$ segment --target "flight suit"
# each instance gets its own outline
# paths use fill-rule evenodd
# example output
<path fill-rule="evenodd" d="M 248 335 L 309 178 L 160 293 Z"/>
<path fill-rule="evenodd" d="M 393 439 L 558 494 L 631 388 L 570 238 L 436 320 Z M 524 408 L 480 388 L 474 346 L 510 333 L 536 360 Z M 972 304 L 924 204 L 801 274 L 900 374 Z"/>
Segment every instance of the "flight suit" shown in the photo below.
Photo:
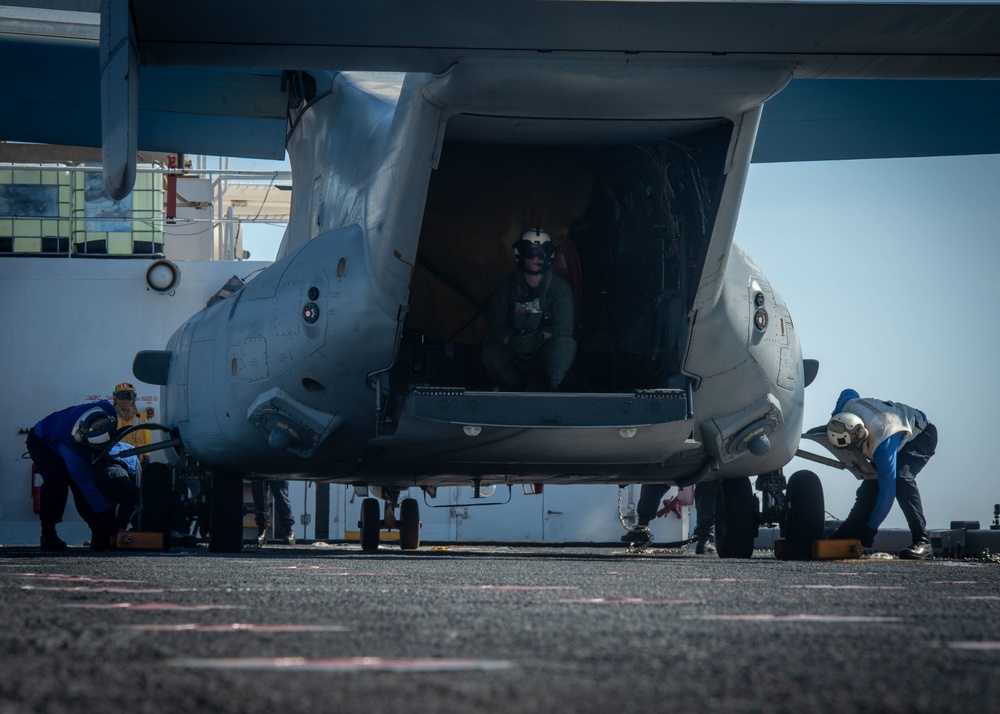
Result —
<path fill-rule="evenodd" d="M 576 342 L 572 336 L 574 315 L 572 290 L 566 281 L 546 270 L 537 288 L 532 288 L 523 281 L 523 274 L 520 270 L 499 285 L 491 298 L 487 308 L 488 336 L 482 350 L 483 364 L 492 379 L 508 389 L 518 386 L 531 360 L 542 360 L 550 388 L 556 388 L 561 384 L 571 366 L 576 353 Z M 543 332 L 548 332 L 552 335 L 546 341 Z"/>

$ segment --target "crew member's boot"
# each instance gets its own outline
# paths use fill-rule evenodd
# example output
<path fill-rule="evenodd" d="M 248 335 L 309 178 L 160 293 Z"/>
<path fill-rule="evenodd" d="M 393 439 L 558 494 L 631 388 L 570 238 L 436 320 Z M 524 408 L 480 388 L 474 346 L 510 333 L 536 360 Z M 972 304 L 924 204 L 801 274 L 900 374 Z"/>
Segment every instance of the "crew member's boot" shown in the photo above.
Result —
<path fill-rule="evenodd" d="M 925 559 L 929 559 L 933 557 L 933 550 L 929 541 L 926 537 L 922 537 L 915 540 L 912 545 L 905 549 L 900 551 L 898 555 L 900 559 L 915 559 L 920 560 Z"/>
<path fill-rule="evenodd" d="M 708 537 L 704 538 L 700 538 L 696 540 L 696 544 L 695 553 L 698 555 L 717 555 L 717 549 Z"/>
<path fill-rule="evenodd" d="M 40 540 L 40 549 L 44 552 L 57 552 L 68 550 L 68 545 L 62 540 L 58 536 L 54 525 L 43 525 Z"/>
<path fill-rule="evenodd" d="M 621 537 L 621 541 L 637 547 L 642 547 L 648 545 L 654 540 L 648 524 L 645 524 L 641 522 L 629 530 L 626 534 Z"/>

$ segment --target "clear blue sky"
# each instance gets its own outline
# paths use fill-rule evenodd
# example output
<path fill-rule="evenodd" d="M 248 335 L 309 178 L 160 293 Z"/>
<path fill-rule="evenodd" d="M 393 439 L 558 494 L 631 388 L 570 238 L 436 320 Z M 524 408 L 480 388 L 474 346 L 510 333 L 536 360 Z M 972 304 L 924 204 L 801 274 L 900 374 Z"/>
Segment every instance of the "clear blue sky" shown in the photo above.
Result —
<path fill-rule="evenodd" d="M 931 528 L 947 528 L 952 520 L 979 520 L 984 528 L 992 521 L 993 503 L 1000 503 L 1000 474 L 989 444 L 1000 443 L 1000 422 L 992 411 L 1000 401 L 1000 202 L 1000 156 L 757 165 L 751 167 L 735 240 L 751 255 L 789 306 L 806 356 L 821 361 L 818 378 L 806 391 L 806 427 L 825 423 L 841 389 L 851 386 L 865 396 L 905 402 L 926 412 L 941 434 L 938 452 L 918 478 L 928 521 Z M 816 471 L 823 483 L 829 513 L 843 519 L 853 502 L 857 481 L 848 473 L 796 458 L 785 471 L 789 475 L 802 468 Z M 243 245 L 257 259 L 273 259 L 282 229 L 253 229 Z M 906 528 L 898 506 L 894 506 L 884 527 Z M 805 442 L 803 447 L 826 456 L 818 447 Z"/>

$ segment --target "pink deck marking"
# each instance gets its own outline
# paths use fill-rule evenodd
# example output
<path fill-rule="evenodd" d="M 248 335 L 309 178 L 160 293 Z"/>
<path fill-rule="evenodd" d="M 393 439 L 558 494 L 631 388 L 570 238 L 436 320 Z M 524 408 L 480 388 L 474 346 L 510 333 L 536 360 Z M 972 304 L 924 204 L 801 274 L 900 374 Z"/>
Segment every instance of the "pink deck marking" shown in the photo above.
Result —
<path fill-rule="evenodd" d="M 895 622 L 902 620 L 897 617 L 869 616 L 848 616 L 801 614 L 778 615 L 768 614 L 747 614 L 745 615 L 707 615 L 697 616 L 691 619 L 697 619 L 731 621 L 787 622 L 819 622 L 852 623 Z"/>
<path fill-rule="evenodd" d="M 571 604 L 610 604 L 615 605 L 619 604 L 638 605 L 675 605 L 690 604 L 691 601 L 685 600 L 663 599 L 637 598 L 599 598 L 562 599 L 559 602 Z"/>
<path fill-rule="evenodd" d="M 212 624 L 184 623 L 182 624 L 165 624 L 129 625 L 128 629 L 139 631 L 162 632 L 209 632 L 213 633 L 232 632 L 259 632 L 282 633 L 319 632 L 341 632 L 349 629 L 342 626 L 332 625 L 270 625 L 247 623 Z"/>
<path fill-rule="evenodd" d="M 227 605 L 191 605 L 167 603 L 144 603 L 140 604 L 124 602 L 117 603 L 70 603 L 62 604 L 61 607 L 87 609 L 127 609 L 141 611 L 206 611 L 220 609 L 246 609 L 245 606 Z"/>
<path fill-rule="evenodd" d="M 298 657 L 284 658 L 243 658 L 187 659 L 174 660 L 171 664 L 175 666 L 204 669 L 275 670 L 341 673 L 367 671 L 389 672 L 393 673 L 478 670 L 491 671 L 513 668 L 513 663 L 502 660 L 448 659 L 423 658 L 419 659 L 366 657 L 356 657 L 321 659 L 309 659 Z"/>

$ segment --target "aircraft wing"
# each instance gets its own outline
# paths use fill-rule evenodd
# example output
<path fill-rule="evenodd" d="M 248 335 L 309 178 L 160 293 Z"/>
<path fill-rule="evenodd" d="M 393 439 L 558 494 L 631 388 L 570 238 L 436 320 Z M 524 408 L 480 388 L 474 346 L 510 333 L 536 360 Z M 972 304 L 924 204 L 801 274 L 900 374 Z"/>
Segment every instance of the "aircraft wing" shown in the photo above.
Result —
<path fill-rule="evenodd" d="M 1000 82 L 967 80 L 822 80 L 796 79 L 765 104 L 752 159 L 756 163 L 846 159 L 861 159 L 985 154 L 1000 153 Z"/>
<path fill-rule="evenodd" d="M 0 136 L 0 140 L 101 147 L 100 63 L 99 45 L 100 13 L 0 6 Z M 139 77 L 138 145 L 141 150 L 284 159 L 287 100 L 282 90 L 280 69 L 255 69 L 229 72 L 208 68 L 143 66 Z"/>
<path fill-rule="evenodd" d="M 135 0 L 130 4 L 139 59 L 138 141 L 139 149 L 274 158 L 283 155 L 286 98 L 281 70 L 376 70 L 441 72 L 458 62 L 519 58 L 558 62 L 615 61 L 653 65 L 697 61 L 712 65 L 787 65 L 793 80 L 765 106 L 754 161 L 779 161 L 1000 152 L 1000 82 L 973 80 L 1000 79 L 1000 3 L 681 2 L 616 0 L 306 0 L 222 2 Z M 99 63 L 99 2 L 91 13 L 0 7 L 0 97 L 0 139 L 100 146 Z"/>

